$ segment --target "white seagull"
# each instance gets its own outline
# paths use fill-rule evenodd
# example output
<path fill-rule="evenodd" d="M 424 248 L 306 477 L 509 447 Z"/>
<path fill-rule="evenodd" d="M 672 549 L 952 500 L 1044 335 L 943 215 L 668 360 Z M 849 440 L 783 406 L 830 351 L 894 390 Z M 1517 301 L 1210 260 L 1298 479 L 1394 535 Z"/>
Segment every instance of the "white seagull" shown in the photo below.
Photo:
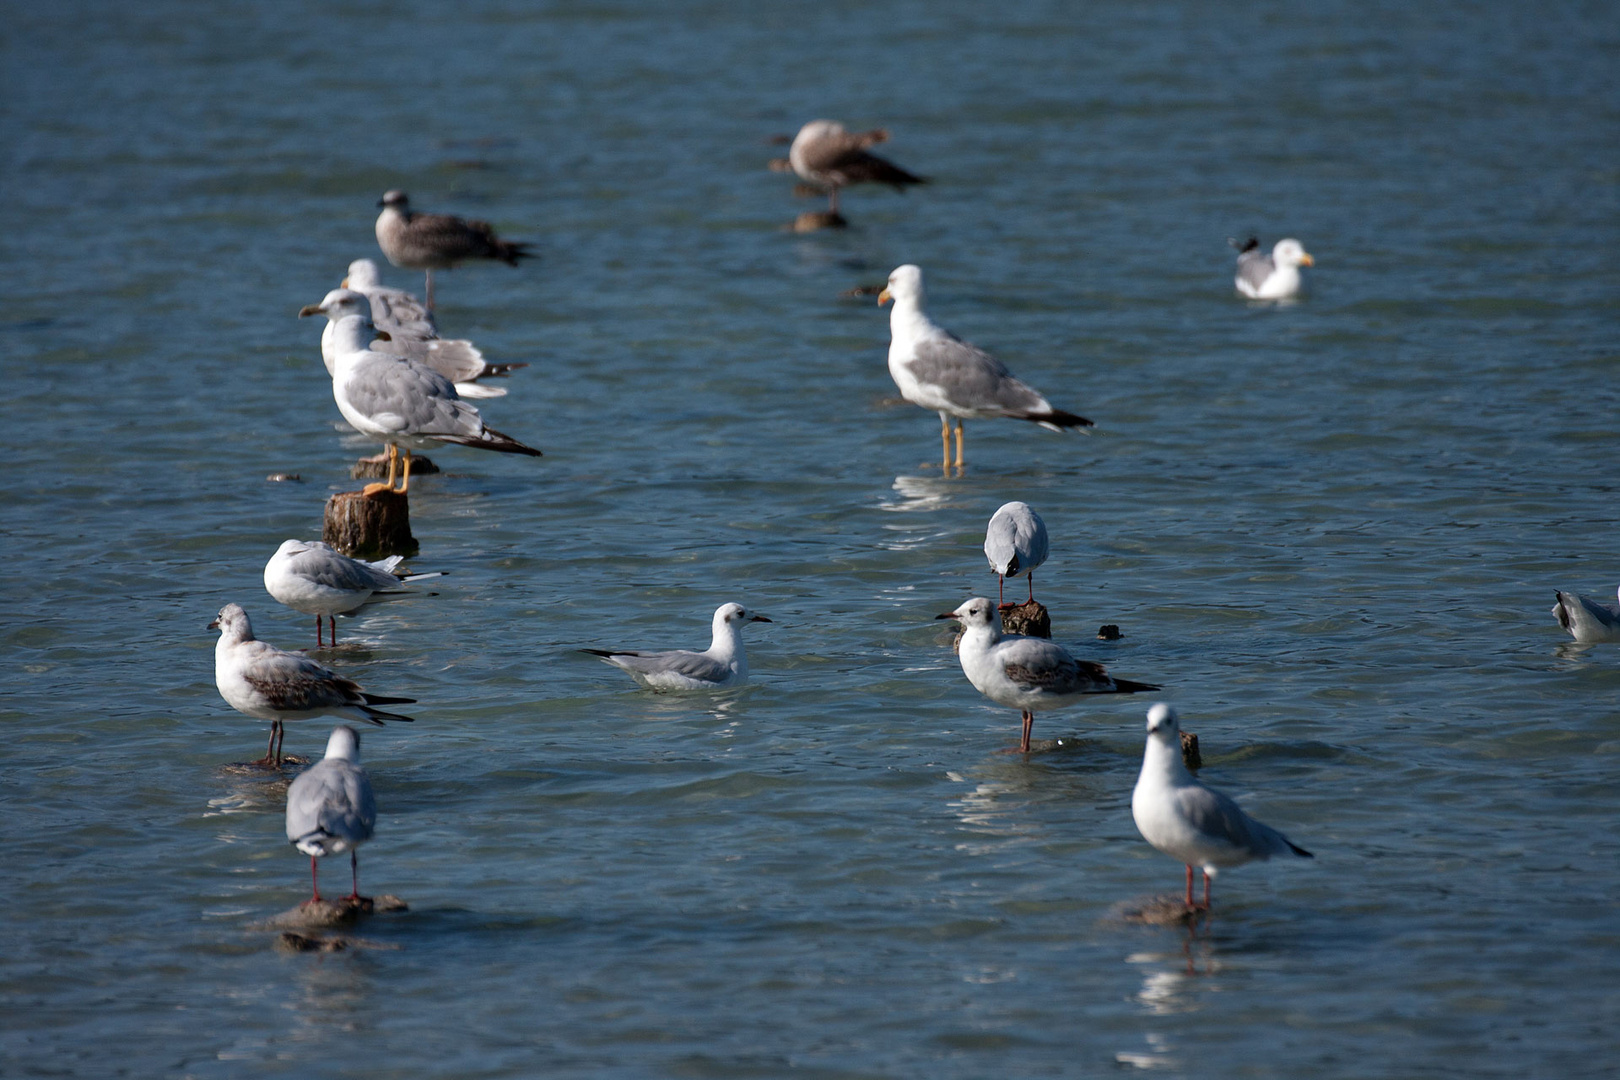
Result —
<path fill-rule="evenodd" d="M 1047 639 L 1003 633 L 998 606 L 985 598 L 971 598 L 954 611 L 937 615 L 938 619 L 955 619 L 965 626 L 959 647 L 959 659 L 965 675 L 978 691 L 993 702 L 1021 710 L 1022 730 L 1019 752 L 1028 753 L 1034 713 L 1066 707 L 1089 695 L 1157 691 L 1160 687 L 1111 677 L 1102 665 L 1074 658 L 1068 651 Z"/>
<path fill-rule="evenodd" d="M 369 778 L 359 762 L 359 734 L 347 726 L 340 725 L 331 734 L 324 759 L 298 775 L 288 787 L 285 826 L 289 842 L 298 850 L 310 856 L 313 896 L 307 903 L 319 903 L 317 859 L 347 851 L 351 854 L 352 892 L 346 900 L 359 901 L 356 848 L 373 836 L 377 810 Z"/>
<path fill-rule="evenodd" d="M 346 420 L 358 431 L 389 445 L 389 474 L 387 482 L 370 484 L 364 490 L 367 494 L 393 489 L 400 445 L 406 447 L 403 482 L 397 491 L 408 492 L 411 450 L 449 443 L 508 453 L 541 456 L 541 452 L 486 426 L 477 408 L 463 401 L 450 381 L 427 366 L 407 358 L 373 351 L 370 346 L 374 333 L 368 315 L 345 312 L 356 293 L 335 289 L 318 305 L 302 311 L 328 314 L 334 399 Z M 327 348 L 323 333 L 323 355 Z"/>
<path fill-rule="evenodd" d="M 359 293 L 369 302 L 369 314 L 375 327 L 389 339 L 372 343 L 373 350 L 409 357 L 426 364 L 455 383 L 458 391 L 464 398 L 487 398 L 505 396 L 505 388 L 485 386 L 477 381 L 483 378 L 507 376 L 514 369 L 530 366 L 526 363 L 488 363 L 474 343 L 463 339 L 444 339 L 439 336 L 433 314 L 410 293 L 382 285 L 377 265 L 371 258 L 352 261 L 340 287 Z M 322 349 L 330 372 L 331 360 Z"/>
<path fill-rule="evenodd" d="M 1620 607 L 1585 596 L 1558 590 L 1555 594 L 1556 603 L 1552 610 L 1560 625 L 1579 643 L 1620 642 Z"/>
<path fill-rule="evenodd" d="M 983 548 L 990 565 L 1001 580 L 1001 607 L 1008 607 L 1004 600 L 1004 583 L 1007 576 L 1028 575 L 1029 599 L 1033 601 L 1032 573 L 1048 558 L 1049 539 L 1045 523 L 1032 507 L 1021 501 L 1011 501 L 1001 506 L 989 521 Z"/>
<path fill-rule="evenodd" d="M 1230 241 L 1239 251 L 1235 284 L 1238 291 L 1247 297 L 1255 299 L 1282 299 L 1294 297 L 1299 293 L 1302 283 L 1299 266 L 1314 266 L 1314 258 L 1306 252 L 1298 240 L 1289 238 L 1278 241 L 1269 255 L 1260 253 L 1258 239 L 1252 237 L 1240 247 L 1235 241 Z"/>
<path fill-rule="evenodd" d="M 1193 909 L 1193 867 L 1201 866 L 1204 876 L 1204 908 L 1209 908 L 1211 879 L 1222 869 L 1232 868 L 1256 859 L 1265 860 L 1275 855 L 1315 856 L 1289 841 L 1282 833 L 1250 817 L 1231 798 L 1200 783 L 1190 774 L 1183 760 L 1177 714 L 1168 704 L 1157 703 L 1147 712 L 1147 738 L 1142 768 L 1132 796 L 1132 814 L 1139 832 L 1156 849 L 1186 864 L 1186 904 Z"/>
<path fill-rule="evenodd" d="M 528 243 L 503 241 L 488 223 L 450 215 L 412 212 L 406 192 L 397 189 L 386 192 L 377 204 L 382 210 L 374 226 L 378 243 L 388 261 L 399 268 L 426 271 L 426 302 L 430 312 L 434 306 L 433 269 L 449 269 L 468 259 L 490 259 L 516 266 L 521 258 L 532 257 Z"/>
<path fill-rule="evenodd" d="M 382 711 L 374 706 L 414 703 L 415 699 L 367 694 L 358 685 L 300 654 L 285 651 L 255 639 L 248 616 L 240 604 L 227 604 L 207 627 L 221 631 L 216 647 L 215 675 L 218 692 L 233 709 L 253 718 L 273 721 L 265 757 L 252 764 L 269 766 L 280 764 L 283 721 L 306 719 L 324 715 L 341 716 L 381 726 L 386 721 L 413 722 L 413 718 Z"/>
<path fill-rule="evenodd" d="M 643 686 L 660 690 L 714 689 L 744 684 L 748 676 L 746 656 L 740 633 L 743 623 L 773 621 L 762 615 L 751 615 L 742 604 L 728 603 L 717 608 L 712 621 L 712 643 L 705 652 L 678 650 L 658 652 L 641 652 L 588 649 L 581 650 L 624 670 Z"/>
<path fill-rule="evenodd" d="M 263 577 L 266 590 L 279 602 L 297 611 L 316 616 L 318 649 L 322 646 L 322 616 L 331 622 L 331 644 L 336 647 L 335 615 L 352 613 L 369 602 L 409 595 L 397 587 L 404 583 L 443 575 L 447 572 L 401 573 L 396 570 L 404 557 L 395 555 L 379 561 L 367 562 L 345 556 L 323 542 L 287 539 L 265 565 Z"/>
<path fill-rule="evenodd" d="M 893 300 L 890 319 L 892 339 L 888 359 L 890 373 L 905 399 L 941 415 L 944 467 L 950 467 L 950 418 L 956 417 L 956 466 L 963 466 L 963 422 L 964 418 L 1004 417 L 1029 421 L 1054 431 L 1092 427 L 1092 420 L 1054 408 L 1042 395 L 1013 376 L 1001 361 L 933 324 L 923 309 L 925 300 L 921 269 L 908 263 L 895 269 L 877 300 L 880 307 Z"/>
<path fill-rule="evenodd" d="M 849 133 L 841 123 L 828 120 L 815 120 L 805 124 L 793 140 L 788 160 L 793 171 L 803 180 L 826 189 L 829 196 L 829 212 L 837 216 L 839 191 L 844 187 L 863 182 L 884 183 L 902 192 L 909 185 L 928 183 L 926 179 L 915 175 L 883 158 L 868 152 L 867 147 L 886 141 L 890 137 L 886 128 L 856 133 Z"/>
<path fill-rule="evenodd" d="M 505 396 L 506 389 L 486 387 L 475 380 L 486 375 L 503 375 L 511 365 L 489 365 L 484 362 L 480 353 L 466 342 L 447 342 L 423 338 L 403 329 L 390 330 L 379 327 L 374 318 L 375 307 L 363 293 L 347 288 L 339 288 L 328 293 L 321 304 L 303 306 L 298 313 L 300 318 L 325 314 L 328 319 L 321 341 L 323 361 L 330 375 L 334 373 L 337 353 L 335 325 L 344 317 L 353 315 L 364 318 L 373 337 L 370 343 L 371 350 L 385 355 L 404 357 L 425 365 L 452 382 L 459 396 L 466 398 L 488 398 Z M 441 350 L 437 346 L 466 344 L 472 352 Z"/>

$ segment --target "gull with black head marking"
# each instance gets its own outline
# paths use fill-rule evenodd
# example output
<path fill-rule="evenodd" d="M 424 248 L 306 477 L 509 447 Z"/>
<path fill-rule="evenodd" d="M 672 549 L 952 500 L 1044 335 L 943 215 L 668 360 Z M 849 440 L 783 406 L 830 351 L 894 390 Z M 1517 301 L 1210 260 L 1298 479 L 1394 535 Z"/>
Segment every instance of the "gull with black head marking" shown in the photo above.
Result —
<path fill-rule="evenodd" d="M 1043 520 L 1028 504 L 1021 501 L 1011 501 L 1000 507 L 989 521 L 983 549 L 991 567 L 998 575 L 1001 591 L 997 594 L 1002 608 L 1010 607 L 1004 601 L 1004 583 L 1007 576 L 1027 575 L 1029 589 L 1029 602 L 1033 602 L 1033 571 L 1046 561 L 1049 551 L 1049 537 Z"/>
<path fill-rule="evenodd" d="M 331 622 L 331 644 L 336 647 L 335 615 L 353 613 L 368 603 L 411 595 L 398 587 L 402 584 L 443 575 L 447 572 L 401 573 L 396 569 L 405 559 L 397 555 L 371 563 L 346 556 L 323 542 L 287 539 L 267 563 L 263 575 L 266 590 L 281 603 L 297 611 L 316 616 L 318 649 L 322 646 L 322 616 Z"/>
<path fill-rule="evenodd" d="M 282 650 L 255 638 L 247 612 L 235 603 L 225 605 L 207 628 L 221 631 L 216 645 L 215 672 L 217 691 L 233 709 L 253 718 L 273 721 L 265 757 L 251 764 L 267 766 L 280 765 L 283 721 L 308 719 L 319 716 L 340 716 L 380 726 L 386 721 L 413 722 L 413 718 L 384 711 L 375 706 L 414 703 L 415 699 L 374 695 L 364 692 L 358 684 L 331 671 L 303 655 Z"/>
<path fill-rule="evenodd" d="M 298 775 L 288 787 L 284 829 L 290 843 L 298 850 L 309 855 L 312 881 L 311 904 L 320 902 L 317 859 L 348 851 L 351 856 L 352 888 L 348 901 L 359 902 L 357 848 L 373 836 L 377 810 L 370 781 L 359 760 L 360 735 L 347 725 L 340 725 L 331 733 L 324 759 Z"/>
<path fill-rule="evenodd" d="M 880 307 L 894 301 L 890 317 L 892 339 L 888 359 L 890 373 L 905 400 L 937 412 L 942 421 L 943 468 L 950 468 L 950 419 L 956 418 L 956 467 L 964 466 L 964 419 L 995 417 L 1025 420 L 1053 431 L 1090 428 L 1093 421 L 1053 407 L 1040 393 L 1013 376 L 1000 360 L 937 326 L 927 317 L 921 269 L 908 263 L 895 269 L 877 300 Z"/>
<path fill-rule="evenodd" d="M 959 660 L 970 683 L 991 701 L 1020 710 L 1023 724 L 1019 752 L 1029 753 L 1034 713 L 1069 706 L 1090 695 L 1158 691 L 1158 686 L 1114 678 L 1098 663 L 1076 659 L 1064 648 L 1046 639 L 1004 634 L 998 606 L 984 597 L 967 600 L 956 610 L 938 615 L 937 619 L 953 619 L 963 624 L 964 632 L 959 645 Z"/>
<path fill-rule="evenodd" d="M 1250 817 L 1231 798 L 1200 783 L 1188 770 L 1183 759 L 1178 716 L 1172 706 L 1157 702 L 1147 713 L 1147 738 L 1142 767 L 1132 798 L 1132 815 L 1140 833 L 1152 846 L 1186 864 L 1186 905 L 1196 909 L 1193 898 L 1194 867 L 1202 867 L 1204 878 L 1204 910 L 1210 906 L 1211 879 L 1222 869 L 1233 868 L 1253 860 L 1268 860 L 1273 854 L 1313 858 L 1312 853 L 1292 843 L 1281 832 Z"/>
<path fill-rule="evenodd" d="M 389 262 L 400 268 L 426 271 L 426 307 L 431 311 L 434 307 L 433 270 L 447 270 L 468 259 L 499 260 L 515 267 L 522 258 L 532 257 L 528 243 L 501 240 L 489 223 L 443 214 L 414 212 L 410 207 L 408 195 L 403 191 L 395 189 L 386 192 L 377 204 L 382 210 L 376 222 L 375 231 L 379 245 Z"/>
<path fill-rule="evenodd" d="M 368 316 L 350 311 L 359 295 L 349 290 L 333 290 L 320 304 L 301 313 L 318 312 L 328 315 L 334 398 L 345 419 L 358 431 L 389 446 L 389 472 L 387 482 L 367 485 L 366 494 L 388 491 L 408 492 L 412 450 L 450 444 L 541 457 L 541 452 L 485 425 L 478 409 L 462 400 L 451 381 L 425 365 L 407 358 L 373 351 L 370 346 L 375 333 Z M 404 478 L 400 488 L 394 489 L 400 447 L 405 447 Z M 323 332 L 323 356 L 329 345 Z"/>
<path fill-rule="evenodd" d="M 713 615 L 711 646 L 703 652 L 680 650 L 655 652 L 585 649 L 580 651 L 596 656 L 628 673 L 642 686 L 658 690 L 710 690 L 740 685 L 748 679 L 747 660 L 740 632 L 744 624 L 751 622 L 772 622 L 767 616 L 751 614 L 742 604 L 728 603 L 720 606 Z"/>
<path fill-rule="evenodd" d="M 1261 253 L 1258 238 L 1252 237 L 1240 246 L 1230 238 L 1228 242 L 1239 251 L 1235 284 L 1238 291 L 1247 298 L 1271 300 L 1296 297 L 1303 285 L 1298 267 L 1314 265 L 1314 259 L 1296 239 L 1288 238 L 1278 241 L 1269 255 Z"/>

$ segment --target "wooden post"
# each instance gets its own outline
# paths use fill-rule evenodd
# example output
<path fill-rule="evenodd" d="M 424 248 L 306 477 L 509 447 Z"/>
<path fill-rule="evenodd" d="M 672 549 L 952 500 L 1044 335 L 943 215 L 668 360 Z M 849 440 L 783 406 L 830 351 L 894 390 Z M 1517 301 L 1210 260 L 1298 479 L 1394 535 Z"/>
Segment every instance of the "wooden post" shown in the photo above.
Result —
<path fill-rule="evenodd" d="M 373 559 L 395 555 L 415 556 L 420 548 L 410 531 L 407 495 L 392 491 L 380 491 L 370 495 L 360 492 L 333 493 L 325 508 L 322 540 L 352 558 Z"/>
<path fill-rule="evenodd" d="M 1047 609 L 1037 601 L 1029 600 L 1022 604 L 1004 608 L 1000 612 L 1004 629 L 1007 633 L 1051 639 L 1051 624 Z"/>

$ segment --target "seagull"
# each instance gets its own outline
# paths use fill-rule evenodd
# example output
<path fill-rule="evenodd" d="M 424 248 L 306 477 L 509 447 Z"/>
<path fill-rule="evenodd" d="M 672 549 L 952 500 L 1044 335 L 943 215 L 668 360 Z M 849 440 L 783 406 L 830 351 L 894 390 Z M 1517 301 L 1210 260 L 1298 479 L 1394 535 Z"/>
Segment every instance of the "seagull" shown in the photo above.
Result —
<path fill-rule="evenodd" d="M 1254 299 L 1281 299 L 1295 297 L 1301 289 L 1301 277 L 1297 267 L 1314 265 L 1314 258 L 1306 252 L 1298 240 L 1289 238 L 1278 241 L 1269 255 L 1260 254 L 1258 238 L 1251 237 L 1240 247 L 1234 239 L 1228 241 L 1239 250 L 1235 282 L 1237 290 L 1245 296 Z"/>
<path fill-rule="evenodd" d="M 1013 500 L 1001 506 L 990 519 L 983 549 L 991 567 L 1001 579 L 1000 607 L 1008 607 L 1004 600 L 1005 577 L 1026 573 L 1029 585 L 1029 600 L 1033 602 L 1032 573 L 1047 560 L 1049 548 L 1048 534 L 1043 520 L 1027 503 Z"/>
<path fill-rule="evenodd" d="M 954 611 L 938 615 L 936 619 L 954 619 L 965 626 L 958 652 L 964 673 L 975 688 L 991 701 L 1022 710 L 1022 734 L 1019 751 L 1029 753 L 1034 712 L 1065 707 L 1088 695 L 1158 691 L 1158 686 L 1110 677 L 1102 665 L 1074 658 L 1067 650 L 1047 639 L 1003 634 L 998 607 L 986 598 L 971 598 Z"/>
<path fill-rule="evenodd" d="M 388 261 L 401 269 L 426 270 L 426 303 L 430 311 L 434 308 L 433 269 L 450 269 L 460 262 L 473 258 L 494 259 L 516 266 L 521 258 L 532 257 L 528 243 L 502 241 L 488 223 L 444 214 L 413 213 L 406 192 L 395 189 L 386 192 L 376 205 L 382 208 L 375 227 L 378 243 Z"/>
<path fill-rule="evenodd" d="M 1187 770 L 1182 755 L 1177 714 L 1168 704 L 1156 703 L 1147 713 L 1147 738 L 1142 769 L 1132 796 L 1132 813 L 1139 832 L 1156 849 L 1186 863 L 1186 904 L 1193 910 L 1193 866 L 1201 866 L 1204 874 L 1204 910 L 1209 908 L 1211 879 L 1222 869 L 1235 867 L 1250 861 L 1289 854 L 1312 859 L 1312 853 L 1290 842 L 1282 833 L 1250 817 L 1231 798 L 1200 783 Z"/>
<path fill-rule="evenodd" d="M 957 417 L 955 466 L 963 466 L 963 422 L 964 418 L 1003 417 L 1027 420 L 1054 431 L 1094 426 L 1092 420 L 1054 408 L 1040 393 L 1014 377 L 1000 360 L 935 325 L 925 313 L 922 271 L 911 263 L 894 269 L 877 300 L 880 307 L 893 300 L 889 370 L 904 399 L 940 414 L 945 468 L 950 466 L 949 418 Z"/>
<path fill-rule="evenodd" d="M 408 493 L 412 449 L 449 443 L 509 453 L 541 456 L 541 452 L 486 426 L 476 408 L 462 401 L 454 386 L 443 376 L 424 365 L 404 357 L 375 352 L 369 346 L 374 332 L 367 315 L 343 313 L 355 294 L 347 290 L 333 290 L 314 310 L 328 314 L 329 322 L 334 397 L 343 416 L 357 430 L 389 445 L 389 474 L 387 482 L 366 485 L 365 494 L 391 490 Z M 406 447 L 403 484 L 394 489 L 399 446 Z"/>
<path fill-rule="evenodd" d="M 480 385 L 476 380 L 487 375 L 504 375 L 509 368 L 522 365 L 491 365 L 484 362 L 480 353 L 468 342 L 444 341 L 417 336 L 410 328 L 378 329 L 373 318 L 375 307 L 362 292 L 341 287 L 328 293 L 320 305 L 306 305 L 299 310 L 299 318 L 325 314 L 328 320 L 321 339 L 323 361 L 329 373 L 335 373 L 335 323 L 350 314 L 365 317 L 375 339 L 370 342 L 370 350 L 387 355 L 402 356 L 427 366 L 453 383 L 459 396 L 466 398 L 488 398 L 504 396 L 507 390 Z M 453 348 L 464 344 L 468 350 Z"/>
<path fill-rule="evenodd" d="M 359 734 L 344 724 L 332 730 L 324 759 L 298 775 L 288 787 L 285 822 L 287 839 L 298 850 L 310 856 L 313 896 L 307 903 L 319 903 L 317 859 L 346 851 L 351 854 L 352 892 L 346 900 L 359 901 L 357 847 L 372 837 L 376 818 L 376 806 L 369 778 L 359 762 Z"/>
<path fill-rule="evenodd" d="M 336 647 L 335 614 L 352 614 L 368 602 L 408 595 L 396 587 L 403 583 L 444 575 L 440 572 L 412 574 L 396 572 L 404 556 L 393 556 L 376 562 L 366 562 L 345 556 L 323 542 L 287 539 L 264 567 L 264 585 L 273 598 L 297 611 L 316 616 L 318 649 L 322 646 L 322 616 L 330 620 L 332 645 Z"/>
<path fill-rule="evenodd" d="M 715 689 L 739 685 L 747 681 L 748 667 L 740 632 L 744 622 L 772 622 L 764 615 L 751 615 L 742 604 L 728 603 L 717 608 L 712 621 L 712 643 L 705 652 L 678 650 L 659 652 L 641 652 L 582 649 L 625 671 L 644 687 L 660 690 Z"/>
<path fill-rule="evenodd" d="M 838 121 L 814 120 L 804 125 L 791 143 L 788 161 L 793 171 L 805 181 L 825 188 L 829 196 L 829 212 L 838 215 L 838 193 L 844 187 L 863 182 L 883 183 L 902 191 L 906 186 L 927 183 L 926 178 L 917 176 L 868 151 L 868 147 L 888 140 L 889 134 L 886 128 L 851 134 Z"/>
<path fill-rule="evenodd" d="M 1562 627 L 1579 643 L 1620 642 L 1620 607 L 1585 596 L 1558 590 L 1555 594 L 1556 603 L 1552 611 Z"/>
<path fill-rule="evenodd" d="M 414 722 L 413 718 L 382 711 L 374 706 L 414 703 L 415 699 L 374 695 L 363 692 L 359 686 L 301 654 L 284 651 L 255 639 L 248 615 L 240 605 L 233 603 L 224 606 L 207 628 L 221 631 L 216 647 L 215 678 L 220 695 L 235 710 L 251 717 L 273 721 L 265 757 L 252 764 L 269 766 L 281 763 L 280 743 L 284 720 L 300 720 L 326 715 L 341 716 L 381 726 L 385 721 Z"/>
<path fill-rule="evenodd" d="M 515 369 L 530 366 L 522 362 L 492 364 L 484 360 L 481 351 L 467 339 L 440 339 L 433 314 L 410 293 L 381 285 L 379 268 L 372 259 L 358 259 L 351 263 L 340 287 L 358 292 L 369 301 L 369 313 L 375 326 L 390 337 L 391 344 L 372 343 L 374 349 L 424 362 L 457 385 L 458 393 L 467 398 L 504 396 L 506 389 L 479 385 L 477 379 L 505 376 Z"/>

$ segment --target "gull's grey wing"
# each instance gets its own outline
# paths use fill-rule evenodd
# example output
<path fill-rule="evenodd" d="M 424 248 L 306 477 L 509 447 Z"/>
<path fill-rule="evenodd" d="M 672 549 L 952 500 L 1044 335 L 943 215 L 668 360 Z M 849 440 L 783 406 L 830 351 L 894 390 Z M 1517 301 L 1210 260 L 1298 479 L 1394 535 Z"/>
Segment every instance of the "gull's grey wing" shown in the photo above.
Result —
<path fill-rule="evenodd" d="M 1046 691 L 1062 695 L 1107 692 L 1113 689 L 1113 683 L 1102 666 L 1093 662 L 1077 660 L 1059 646 L 1044 639 L 1028 637 L 1004 637 L 1002 647 L 998 648 L 997 657 L 1009 679 L 1022 689 Z"/>
<path fill-rule="evenodd" d="M 1246 251 L 1239 255 L 1237 261 L 1237 275 L 1254 288 L 1259 289 L 1275 270 L 1275 263 L 1271 255 L 1255 249 Z"/>
<path fill-rule="evenodd" d="M 373 323 L 377 328 L 397 337 L 403 335 L 422 340 L 437 338 L 436 323 L 433 316 L 417 298 L 401 290 L 389 288 L 378 288 L 364 292 L 370 302 Z"/>
<path fill-rule="evenodd" d="M 426 213 L 412 213 L 400 231 L 398 243 L 410 259 L 439 260 L 449 263 L 480 257 L 500 259 L 514 263 L 525 254 L 521 249 L 526 245 L 499 240 L 489 223 L 444 214 Z"/>
<path fill-rule="evenodd" d="M 1230 848 L 1236 852 L 1263 859 L 1293 851 L 1306 857 L 1310 854 L 1291 844 L 1282 833 L 1250 817 L 1229 796 L 1197 783 L 1175 789 L 1173 795 L 1178 813 L 1199 834 L 1201 842 Z"/>
<path fill-rule="evenodd" d="M 341 383 L 342 390 L 351 406 L 385 429 L 403 435 L 436 435 L 476 439 L 483 430 L 483 421 L 475 409 L 461 401 L 451 382 L 427 366 L 402 357 L 373 354 L 355 364 L 348 378 Z"/>
<path fill-rule="evenodd" d="M 391 334 L 391 340 L 379 339 L 371 343 L 371 350 L 380 354 L 405 357 L 427 366 L 453 383 L 467 382 L 492 373 L 491 367 L 483 359 L 481 351 L 469 341 L 462 339 L 430 339 L 414 336 L 405 331 Z"/>
<path fill-rule="evenodd" d="M 604 659 L 626 670 L 646 676 L 661 674 L 674 674 L 701 681 L 720 682 L 730 675 L 730 667 L 702 653 L 680 650 L 663 652 L 613 652 L 605 654 Z"/>
<path fill-rule="evenodd" d="M 928 339 L 917 344 L 909 364 L 910 370 L 922 382 L 938 388 L 951 403 L 966 409 L 1021 418 L 1027 414 L 1047 411 L 1051 407 L 1040 394 L 1014 377 L 1002 362 L 990 354 L 953 336 Z"/>
<path fill-rule="evenodd" d="M 1556 603 L 1552 611 L 1562 627 L 1573 635 L 1577 641 L 1599 641 L 1620 639 L 1620 608 L 1603 603 L 1587 596 L 1565 591 L 1556 591 Z"/>
<path fill-rule="evenodd" d="M 320 762 L 295 778 L 287 792 L 286 831 L 289 840 L 295 843 L 320 841 L 328 837 L 342 839 L 350 846 L 368 839 L 373 835 L 376 816 L 375 800 L 369 781 L 361 768 L 348 761 L 329 759 Z"/>
<path fill-rule="evenodd" d="M 309 580 L 326 587 L 348 591 L 374 590 L 397 586 L 400 580 L 396 575 L 361 561 L 349 558 L 329 549 L 314 548 L 295 555 L 290 561 L 290 569 Z"/>
<path fill-rule="evenodd" d="M 1012 576 L 1028 572 L 1044 563 L 1049 553 L 1049 538 L 1043 523 L 1026 505 L 1009 512 L 997 511 L 987 527 L 984 551 L 992 567 L 997 573 Z"/>
<path fill-rule="evenodd" d="M 358 706 L 366 704 L 359 686 L 305 657 L 279 650 L 263 642 L 246 642 L 240 647 L 246 650 L 241 673 L 245 682 L 275 710 L 293 712 L 349 705 Z"/>

